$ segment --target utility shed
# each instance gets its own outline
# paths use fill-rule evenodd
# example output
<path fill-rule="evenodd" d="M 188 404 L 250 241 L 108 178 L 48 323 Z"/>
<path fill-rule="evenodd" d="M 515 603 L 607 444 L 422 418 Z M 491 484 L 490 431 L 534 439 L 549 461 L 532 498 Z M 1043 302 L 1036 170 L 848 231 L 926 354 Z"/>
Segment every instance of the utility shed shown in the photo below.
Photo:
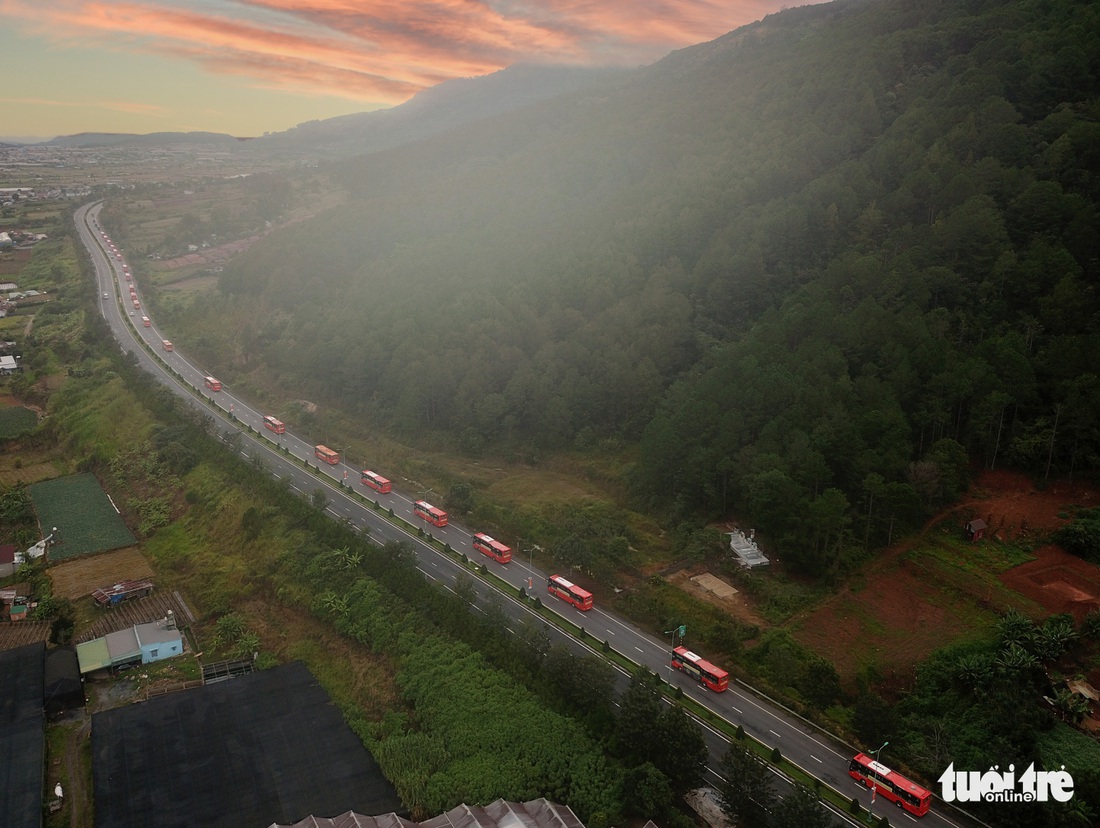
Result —
<path fill-rule="evenodd" d="M 324 690 L 301 661 L 211 685 L 185 690 L 92 715 L 93 778 L 97 828 L 165 828 L 188 825 L 210 828 L 238 828 L 298 820 L 312 813 L 337 814 L 349 811 L 387 813 L 403 808 L 395 791 Z"/>
<path fill-rule="evenodd" d="M 39 828 L 42 824 L 42 795 L 44 788 L 45 758 L 45 720 L 43 714 L 43 698 L 45 651 L 44 641 L 0 652 L 0 810 L 0 824 L 14 828 Z"/>
<path fill-rule="evenodd" d="M 987 524 L 985 520 L 979 519 L 970 520 L 966 525 L 966 535 L 968 540 L 975 542 L 982 539 L 987 529 Z"/>

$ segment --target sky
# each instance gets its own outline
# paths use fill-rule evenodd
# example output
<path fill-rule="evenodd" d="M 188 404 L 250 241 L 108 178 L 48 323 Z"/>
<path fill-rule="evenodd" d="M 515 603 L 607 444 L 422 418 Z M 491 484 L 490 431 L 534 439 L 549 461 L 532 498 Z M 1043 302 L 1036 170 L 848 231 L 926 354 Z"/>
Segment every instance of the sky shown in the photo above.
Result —
<path fill-rule="evenodd" d="M 522 61 L 591 65 L 640 65 L 653 62 L 674 49 L 712 39 L 787 6 L 803 3 L 781 0 L 0 0 L 0 139 L 37 140 L 83 132 L 146 133 L 166 131 L 211 131 L 243 137 L 282 131 L 304 122 L 396 105 L 447 79 L 485 75 Z"/>

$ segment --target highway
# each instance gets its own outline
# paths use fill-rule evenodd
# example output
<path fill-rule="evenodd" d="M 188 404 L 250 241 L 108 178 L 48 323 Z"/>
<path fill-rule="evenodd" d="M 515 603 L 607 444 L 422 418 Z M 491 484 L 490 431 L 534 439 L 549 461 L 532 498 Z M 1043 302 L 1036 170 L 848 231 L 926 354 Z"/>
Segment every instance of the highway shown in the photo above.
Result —
<path fill-rule="evenodd" d="M 360 470 L 371 466 L 328 465 L 315 459 L 313 443 L 288 431 L 279 435 L 263 429 L 263 413 L 223 384 L 221 391 L 210 391 L 203 383 L 209 372 L 192 363 L 177 349 L 166 351 L 161 343 L 168 338 L 151 318 L 150 327 L 144 327 L 140 318 L 150 315 L 135 284 L 141 310 L 133 310 L 122 254 L 116 251 L 96 221 L 101 202 L 80 207 L 75 214 L 77 228 L 95 267 L 97 287 L 102 312 L 123 351 L 135 354 L 140 364 L 191 405 L 211 415 L 211 404 L 228 416 L 215 418 L 216 428 L 224 437 L 240 433 L 240 452 L 263 465 L 305 497 L 324 485 L 330 515 L 368 533 L 378 543 L 402 539 L 415 549 L 422 573 L 450 589 L 459 575 L 472 576 L 469 569 L 347 494 L 346 485 L 413 525 L 421 525 L 437 539 L 476 562 L 484 562 L 496 577 L 541 597 L 544 605 L 638 664 L 644 665 L 723 719 L 744 730 L 769 747 L 778 747 L 784 758 L 848 797 L 857 796 L 866 810 L 871 794 L 847 774 L 848 762 L 857 751 L 747 687 L 732 681 L 727 692 L 715 694 L 669 666 L 670 639 L 653 636 L 598 606 L 584 613 L 546 593 L 546 576 L 526 554 L 516 553 L 511 562 L 502 566 L 471 547 L 471 530 L 454 523 L 442 528 L 428 525 L 413 513 L 414 498 L 398 491 L 380 495 L 360 482 Z M 915 824 L 940 828 L 979 825 L 957 810 L 936 800 L 927 816 L 916 818 L 879 795 L 873 806 L 876 817 L 887 813 L 893 826 Z M 478 579 L 479 600 L 498 600 L 513 617 L 535 616 L 530 606 Z M 725 739 L 701 721 L 714 758 L 725 751 Z M 228 415 L 271 440 L 264 441 L 235 426 Z M 150 347 L 176 374 L 165 371 L 141 345 Z M 321 481 L 301 463 L 308 462 L 324 476 Z M 835 814 L 835 819 L 861 825 L 846 814 Z M 197 389 L 206 403 L 195 398 L 192 389 Z M 387 477 L 385 469 L 371 469 Z M 575 648 L 580 643 L 567 637 Z"/>

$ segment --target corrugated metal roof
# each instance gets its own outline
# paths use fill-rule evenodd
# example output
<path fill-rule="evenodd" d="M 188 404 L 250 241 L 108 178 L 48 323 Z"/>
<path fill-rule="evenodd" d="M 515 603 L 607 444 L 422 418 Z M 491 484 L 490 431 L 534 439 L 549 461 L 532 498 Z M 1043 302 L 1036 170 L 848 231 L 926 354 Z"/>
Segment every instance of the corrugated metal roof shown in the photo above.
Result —
<path fill-rule="evenodd" d="M 485 807 L 461 805 L 443 814 L 418 824 L 402 818 L 393 813 L 374 817 L 349 812 L 333 818 L 308 817 L 290 826 L 273 825 L 268 828 L 584 828 L 583 824 L 567 806 L 556 804 L 542 798 L 522 803 L 512 802 L 500 799 Z"/>
<path fill-rule="evenodd" d="M 179 629 L 168 629 L 166 620 L 161 620 L 135 625 L 134 629 L 135 639 L 139 645 L 162 645 L 183 640 Z"/>
<path fill-rule="evenodd" d="M 104 639 L 113 664 L 117 664 L 135 658 L 140 658 L 141 652 L 136 632 L 133 628 L 110 632 Z"/>
<path fill-rule="evenodd" d="M 76 649 L 80 672 L 82 675 L 95 670 L 111 666 L 111 658 L 105 638 L 100 638 L 77 645 Z"/>

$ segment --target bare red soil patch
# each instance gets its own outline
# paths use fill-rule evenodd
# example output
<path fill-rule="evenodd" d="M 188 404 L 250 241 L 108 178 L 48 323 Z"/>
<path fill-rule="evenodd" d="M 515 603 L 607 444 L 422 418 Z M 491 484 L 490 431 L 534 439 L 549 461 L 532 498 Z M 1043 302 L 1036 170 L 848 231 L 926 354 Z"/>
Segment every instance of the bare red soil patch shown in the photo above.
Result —
<path fill-rule="evenodd" d="M 1049 545 L 1036 550 L 1037 559 L 1014 568 L 1000 575 L 1000 580 L 1014 590 L 1030 598 L 1051 614 L 1070 613 L 1079 621 L 1090 612 L 1100 609 L 1100 569 L 1093 565 L 1065 552 L 1057 546 Z"/>
<path fill-rule="evenodd" d="M 936 649 L 991 625 L 999 614 L 1012 606 L 1032 616 L 1068 612 L 1078 618 L 1100 606 L 1100 569 L 1048 544 L 1035 551 L 1036 559 L 995 575 L 999 542 L 1040 541 L 1068 522 L 1063 516 L 1074 506 L 1097 506 L 1097 488 L 1089 483 L 1059 482 L 1040 490 L 1026 475 L 1001 471 L 982 473 L 965 501 L 931 521 L 921 537 L 940 531 L 960 537 L 966 521 L 980 517 L 989 524 L 987 539 L 959 552 L 957 566 L 946 556 L 910 554 L 922 540 L 913 538 L 889 550 L 836 595 L 790 620 L 789 625 L 796 639 L 833 662 L 844 680 L 853 678 L 870 665 L 888 678 L 909 675 L 914 665 Z"/>
<path fill-rule="evenodd" d="M 848 586 L 816 607 L 793 618 L 789 623 L 796 640 L 832 662 L 843 680 L 850 681 L 869 667 L 890 681 L 909 675 L 913 666 L 939 647 L 973 633 L 976 627 L 990 623 L 995 614 L 992 596 L 982 594 L 980 582 L 973 584 L 977 594 L 968 594 L 959 583 L 958 573 L 945 569 L 935 561 L 928 563 L 891 554 L 872 565 L 860 587 Z M 1018 608 L 1026 612 L 1030 607 L 1022 600 Z"/>
<path fill-rule="evenodd" d="M 952 511 L 962 513 L 962 523 L 971 518 L 985 519 L 993 537 L 1003 540 L 1012 540 L 1024 537 L 1045 536 L 1069 522 L 1058 516 L 1074 505 L 1086 508 L 1100 505 L 1098 487 L 1091 483 L 1078 481 L 1058 481 L 1043 489 L 1039 488 L 1025 475 L 1009 471 L 986 471 L 981 474 L 966 500 Z"/>
<path fill-rule="evenodd" d="M 985 518 L 996 538 L 1045 537 L 1069 522 L 1062 516 L 1071 507 L 1089 508 L 1098 505 L 1098 488 L 1090 482 L 1060 481 L 1040 491 L 1027 477 L 1011 472 L 988 472 L 983 474 L 975 491 L 976 499 L 965 505 L 977 516 Z M 1071 613 L 1078 621 L 1091 611 L 1100 608 L 1100 569 L 1066 552 L 1056 545 L 1044 545 L 1035 550 L 1036 560 L 1016 567 L 1000 575 L 1001 582 L 1039 604 L 1048 613 Z"/>

